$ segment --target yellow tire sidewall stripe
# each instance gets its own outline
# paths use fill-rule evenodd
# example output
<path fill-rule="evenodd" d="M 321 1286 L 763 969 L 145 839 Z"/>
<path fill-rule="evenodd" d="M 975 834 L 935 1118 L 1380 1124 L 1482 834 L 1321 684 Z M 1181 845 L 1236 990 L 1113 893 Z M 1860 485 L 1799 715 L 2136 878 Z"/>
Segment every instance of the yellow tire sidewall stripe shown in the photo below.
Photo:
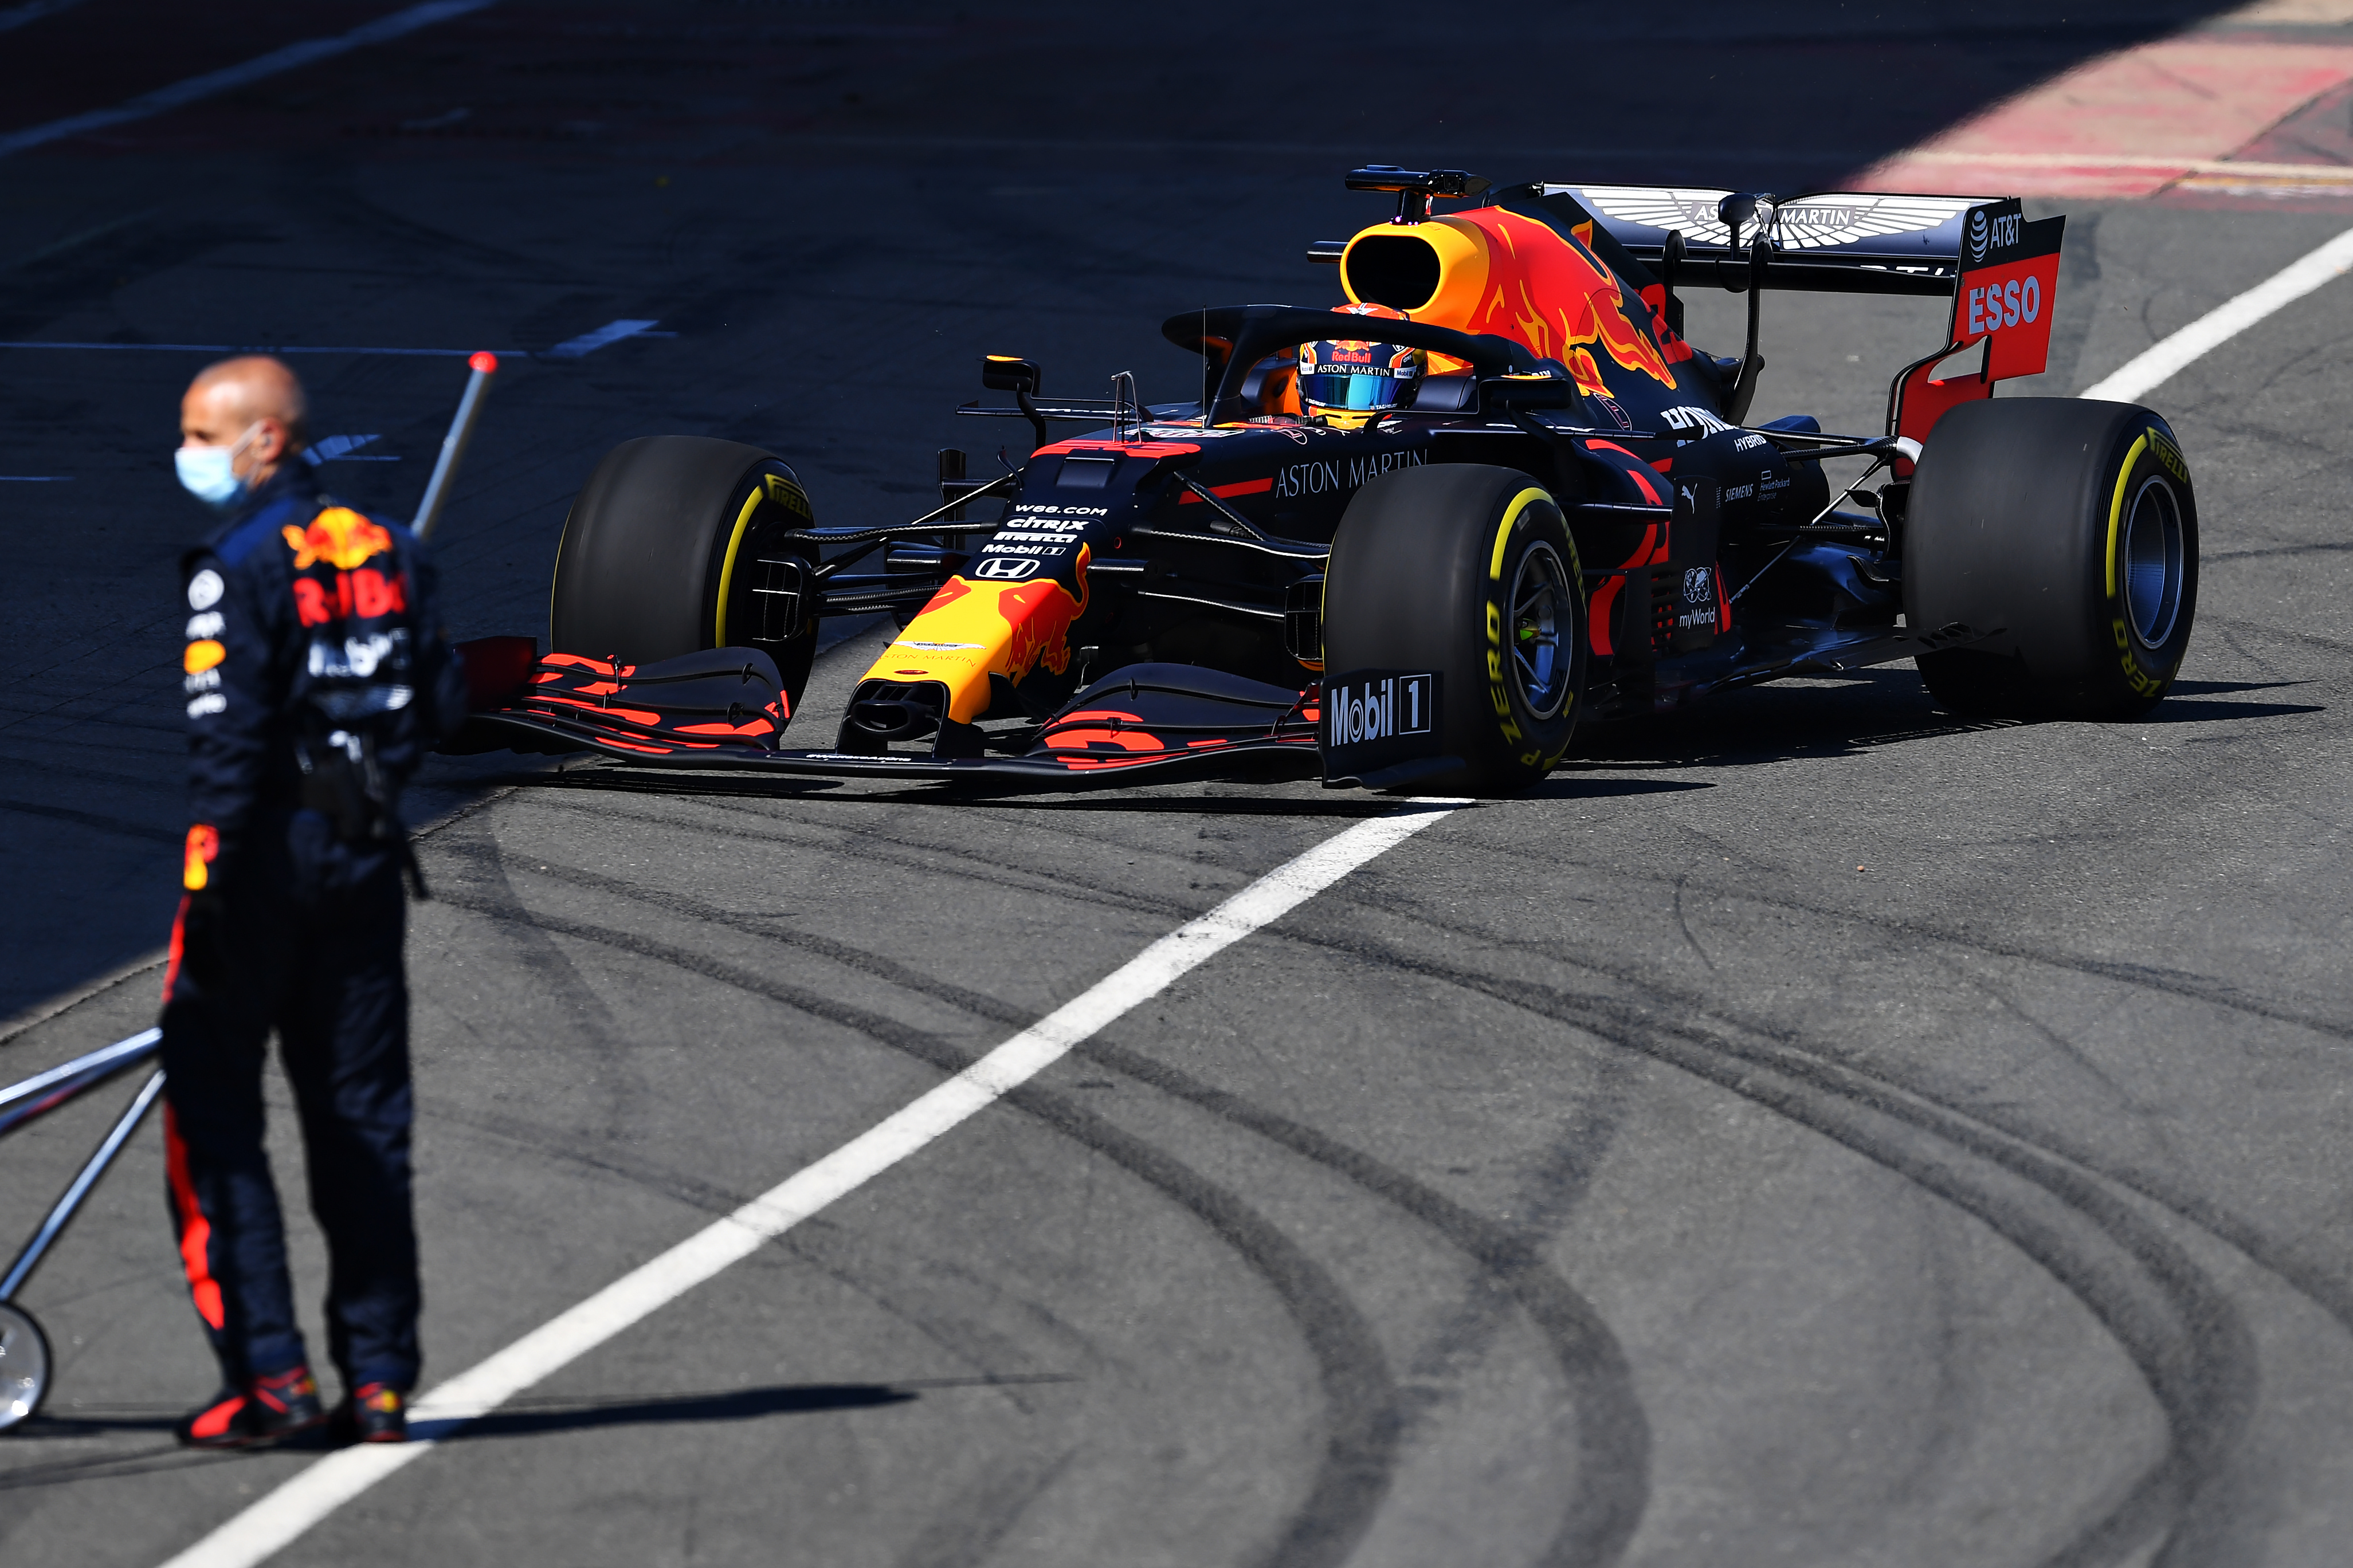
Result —
<path fill-rule="evenodd" d="M 2122 509 L 2132 475 L 2139 457 L 2148 447 L 2149 432 L 2145 429 L 2127 452 L 2121 467 L 2112 501 L 2105 552 L 2105 592 L 2112 602 L 2118 592 L 2118 557 Z"/>
<path fill-rule="evenodd" d="M 723 557 L 714 618 L 714 647 L 728 647 L 726 620 L 733 571 L 741 546 L 754 511 L 767 498 L 766 488 L 764 484 L 754 489 L 740 510 Z"/>
<path fill-rule="evenodd" d="M 1552 498 L 1542 489 L 1531 487 L 1517 493 L 1507 505 L 1500 521 L 1491 552 L 1490 582 L 1499 582 L 1507 542 L 1521 515 L 1529 505 L 1538 502 L 1550 502 Z"/>

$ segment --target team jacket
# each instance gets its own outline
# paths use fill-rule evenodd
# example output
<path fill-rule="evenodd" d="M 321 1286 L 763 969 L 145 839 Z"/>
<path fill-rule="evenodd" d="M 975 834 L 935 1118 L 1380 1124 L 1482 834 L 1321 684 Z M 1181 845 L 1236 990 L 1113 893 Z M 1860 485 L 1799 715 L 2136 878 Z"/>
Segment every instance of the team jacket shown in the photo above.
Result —
<path fill-rule="evenodd" d="M 319 492 L 310 468 L 295 462 L 251 494 L 229 520 L 182 562 L 188 617 L 183 682 L 190 735 L 190 815 L 184 885 L 201 889 L 224 843 L 256 845 L 259 862 L 290 870 L 314 893 L 372 876 L 405 855 L 395 809 L 398 790 L 426 752 L 464 715 L 463 678 L 441 629 L 426 551 L 404 527 L 377 522 Z M 364 780 L 390 826 L 367 837 L 354 833 L 345 815 L 322 807 L 321 788 L 328 778 Z"/>

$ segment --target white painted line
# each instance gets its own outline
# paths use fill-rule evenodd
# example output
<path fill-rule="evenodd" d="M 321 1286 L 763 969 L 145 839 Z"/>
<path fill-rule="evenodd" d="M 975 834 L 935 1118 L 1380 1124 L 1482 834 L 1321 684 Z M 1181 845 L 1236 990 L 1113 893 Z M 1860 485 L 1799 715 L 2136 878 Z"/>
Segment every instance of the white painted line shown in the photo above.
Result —
<path fill-rule="evenodd" d="M 647 334 L 647 330 L 658 325 L 655 320 L 618 319 L 593 331 L 558 344 L 547 351 L 547 358 L 574 358 L 582 357 L 611 343 L 629 338 Z"/>
<path fill-rule="evenodd" d="M 1918 150 L 1896 154 L 1888 163 L 1919 163 L 2037 170 L 2162 172 L 2176 171 L 2188 174 L 2244 175 L 2263 179 L 2295 178 L 2327 183 L 2353 180 L 2353 169 L 2343 165 L 2249 163 L 2210 159 L 2147 157 L 2104 153 L 2008 153 Z"/>
<path fill-rule="evenodd" d="M 346 1448 L 311 1465 L 166 1563 L 164 1568 L 251 1568 L 287 1546 L 338 1508 L 430 1452 L 437 1444 L 917 1152 L 1031 1079 L 1084 1040 L 1223 950 L 1268 924 L 1468 801 L 1417 798 L 1396 813 L 1360 822 L 1262 877 L 1213 910 L 1156 942 L 1108 977 L 830 1154 L 437 1388 L 414 1405 L 410 1443 Z"/>
<path fill-rule="evenodd" d="M 82 0 L 27 0 L 27 2 L 6 9 L 0 9 L 0 32 L 6 32 L 80 4 Z"/>
<path fill-rule="evenodd" d="M 0 157 L 101 129 L 156 115 L 318 61 L 406 35 L 427 26 L 485 8 L 496 0 L 430 0 L 364 25 L 339 37 L 298 42 L 241 64 L 192 78 L 134 98 L 108 109 L 94 110 L 0 135 Z"/>
<path fill-rule="evenodd" d="M 2079 397 L 2134 403 L 2216 347 L 2292 302 L 2353 269 L 2353 230 L 2348 230 L 2263 282 L 2156 343 L 2104 379 L 2082 390 Z"/>

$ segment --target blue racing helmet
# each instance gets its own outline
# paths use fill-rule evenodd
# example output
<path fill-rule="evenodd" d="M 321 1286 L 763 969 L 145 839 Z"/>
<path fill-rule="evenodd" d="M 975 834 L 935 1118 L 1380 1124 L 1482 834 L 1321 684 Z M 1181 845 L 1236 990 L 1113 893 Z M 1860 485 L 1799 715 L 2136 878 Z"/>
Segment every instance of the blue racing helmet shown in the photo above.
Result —
<path fill-rule="evenodd" d="M 1411 405 L 1413 390 L 1427 371 L 1428 356 L 1422 350 L 1369 340 L 1331 339 L 1302 343 L 1298 350 L 1298 392 L 1303 416 L 1315 423 L 1349 427 L 1364 425 L 1390 410 Z M 1344 308 L 1347 313 L 1396 320 L 1409 320 L 1404 313 L 1384 306 L 1357 304 Z"/>

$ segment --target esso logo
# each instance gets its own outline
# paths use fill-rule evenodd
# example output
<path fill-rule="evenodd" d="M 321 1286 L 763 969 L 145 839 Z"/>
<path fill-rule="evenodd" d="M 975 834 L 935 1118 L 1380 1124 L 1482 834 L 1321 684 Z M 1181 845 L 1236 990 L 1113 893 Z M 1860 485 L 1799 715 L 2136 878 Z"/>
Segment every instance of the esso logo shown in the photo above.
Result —
<path fill-rule="evenodd" d="M 982 559 L 974 567 L 970 574 L 975 578 L 1002 581 L 1019 581 L 1027 578 L 1037 571 L 1039 563 L 1035 559 L 990 557 Z"/>
<path fill-rule="evenodd" d="M 1967 329 L 1971 338 L 2004 328 L 2037 322 L 2043 304 L 2040 279 L 2031 275 L 1999 285 L 1970 289 L 1968 292 Z"/>

